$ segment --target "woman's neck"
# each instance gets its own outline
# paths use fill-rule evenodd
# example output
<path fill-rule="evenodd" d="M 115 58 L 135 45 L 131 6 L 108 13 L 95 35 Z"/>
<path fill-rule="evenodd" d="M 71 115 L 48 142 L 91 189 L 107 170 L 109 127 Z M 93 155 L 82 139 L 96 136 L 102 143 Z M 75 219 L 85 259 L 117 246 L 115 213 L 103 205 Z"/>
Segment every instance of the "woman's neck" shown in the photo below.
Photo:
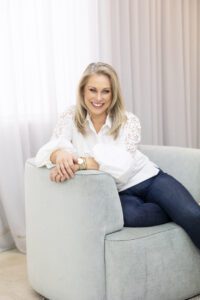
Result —
<path fill-rule="evenodd" d="M 99 132 L 104 123 L 105 123 L 107 115 L 103 115 L 105 116 L 91 116 L 91 120 L 93 124 L 95 129 L 96 129 L 97 132 Z"/>

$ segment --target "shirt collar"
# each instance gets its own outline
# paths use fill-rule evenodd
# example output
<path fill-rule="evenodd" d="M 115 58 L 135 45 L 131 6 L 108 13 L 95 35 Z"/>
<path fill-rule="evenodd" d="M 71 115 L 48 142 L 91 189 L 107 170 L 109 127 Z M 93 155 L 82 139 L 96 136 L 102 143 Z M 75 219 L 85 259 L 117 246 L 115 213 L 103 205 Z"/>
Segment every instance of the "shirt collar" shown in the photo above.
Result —
<path fill-rule="evenodd" d="M 106 126 L 110 128 L 112 127 L 112 120 L 110 116 L 111 115 L 107 115 L 106 120 L 103 126 Z M 89 113 L 87 113 L 86 119 L 91 127 L 91 123 L 93 126 L 93 124 L 90 117 Z"/>

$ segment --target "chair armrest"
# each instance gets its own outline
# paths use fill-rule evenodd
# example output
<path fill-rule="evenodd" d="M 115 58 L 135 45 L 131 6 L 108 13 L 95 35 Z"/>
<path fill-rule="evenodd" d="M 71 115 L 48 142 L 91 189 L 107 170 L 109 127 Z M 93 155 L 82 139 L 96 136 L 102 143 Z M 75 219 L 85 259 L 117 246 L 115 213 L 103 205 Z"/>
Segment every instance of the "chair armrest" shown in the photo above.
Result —
<path fill-rule="evenodd" d="M 112 177 L 105 173 L 97 171 L 81 171 L 77 172 L 75 178 L 69 180 L 62 183 L 51 182 L 49 178 L 49 170 L 45 168 L 36 168 L 31 160 L 26 163 L 25 179 L 26 219 L 27 243 L 27 252 L 28 272 L 30 281 L 33 288 L 43 295 L 47 297 L 46 290 L 48 289 L 52 298 L 52 294 L 54 299 L 92 300 L 96 299 L 101 300 L 105 299 L 105 276 L 104 253 L 104 243 L 105 235 L 123 229 L 123 217 L 121 205 L 115 183 Z M 41 283 L 40 277 L 44 278 Z M 57 287 L 55 290 L 55 282 Z"/>

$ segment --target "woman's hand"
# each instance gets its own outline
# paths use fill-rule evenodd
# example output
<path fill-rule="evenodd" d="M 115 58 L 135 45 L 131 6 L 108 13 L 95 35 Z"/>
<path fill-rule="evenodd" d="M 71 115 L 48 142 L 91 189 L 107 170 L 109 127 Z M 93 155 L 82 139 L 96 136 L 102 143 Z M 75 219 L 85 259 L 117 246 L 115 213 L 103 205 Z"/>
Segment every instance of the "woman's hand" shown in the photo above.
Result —
<path fill-rule="evenodd" d="M 66 180 L 66 179 L 65 177 L 60 175 L 57 169 L 57 167 L 55 167 L 51 169 L 50 173 L 50 177 L 51 181 L 54 181 L 58 183 L 58 182 L 62 182 Z"/>
<path fill-rule="evenodd" d="M 86 161 L 87 169 L 92 170 L 99 170 L 99 165 L 96 160 L 92 157 L 86 157 Z"/>
<path fill-rule="evenodd" d="M 58 182 L 56 183 L 61 182 L 63 182 L 68 179 L 70 179 L 64 176 L 61 176 L 57 168 L 58 167 L 55 167 L 51 169 L 50 173 L 50 177 L 51 181 Z M 80 168 L 78 166 L 76 163 L 75 167 L 76 171 Z"/>
<path fill-rule="evenodd" d="M 70 179 L 74 177 L 74 173 L 79 170 L 78 160 L 74 155 L 63 150 L 57 150 L 52 153 L 50 159 L 55 165 L 56 163 L 56 167 L 52 168 L 50 172 L 50 179 L 53 181 L 58 182 L 62 182 L 66 180 Z M 86 157 L 86 161 L 87 169 L 99 170 L 99 164 L 95 161 L 93 157 Z"/>
<path fill-rule="evenodd" d="M 77 159 L 73 154 L 68 152 L 64 150 L 59 150 L 61 149 L 54 151 L 51 156 L 50 159 L 56 166 L 57 171 L 60 176 L 60 178 L 58 182 L 62 180 L 63 181 L 74 177 L 74 174 L 77 170 L 76 164 L 78 163 Z M 58 176 L 55 177 L 55 171 L 53 172 L 52 170 L 53 176 L 52 174 L 53 178 L 58 178 Z M 57 179 L 52 181 L 56 181 L 57 183 Z M 64 180 L 62 179 L 64 177 L 65 179 Z"/>

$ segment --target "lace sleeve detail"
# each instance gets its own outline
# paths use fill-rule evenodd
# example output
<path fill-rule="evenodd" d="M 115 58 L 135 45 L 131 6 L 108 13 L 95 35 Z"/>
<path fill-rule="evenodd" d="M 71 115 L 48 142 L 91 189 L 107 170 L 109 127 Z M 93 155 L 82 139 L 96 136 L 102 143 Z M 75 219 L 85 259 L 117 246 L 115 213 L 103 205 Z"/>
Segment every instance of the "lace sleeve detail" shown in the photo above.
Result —
<path fill-rule="evenodd" d="M 65 137 L 71 139 L 71 129 L 74 115 L 75 111 L 75 106 L 70 106 L 65 112 L 61 114 L 58 120 L 55 128 L 52 135 L 52 138 L 56 138 Z"/>
<path fill-rule="evenodd" d="M 50 158 L 52 153 L 57 149 L 63 149 L 72 153 L 76 154 L 77 152 L 72 143 L 72 139 L 73 129 L 72 127 L 73 123 L 73 118 L 75 110 L 75 107 L 69 107 L 59 118 L 51 138 L 49 142 L 42 146 L 37 153 L 35 158 L 35 162 L 37 166 L 38 167 L 47 166 L 45 167 L 50 168 L 54 166 L 51 161 Z"/>
<path fill-rule="evenodd" d="M 137 144 L 140 142 L 141 138 L 141 127 L 139 119 L 133 114 L 129 112 L 127 114 L 127 121 L 124 127 L 124 135 L 125 140 L 124 140 L 126 148 L 126 149 L 129 153 L 133 154 L 137 147 Z"/>

